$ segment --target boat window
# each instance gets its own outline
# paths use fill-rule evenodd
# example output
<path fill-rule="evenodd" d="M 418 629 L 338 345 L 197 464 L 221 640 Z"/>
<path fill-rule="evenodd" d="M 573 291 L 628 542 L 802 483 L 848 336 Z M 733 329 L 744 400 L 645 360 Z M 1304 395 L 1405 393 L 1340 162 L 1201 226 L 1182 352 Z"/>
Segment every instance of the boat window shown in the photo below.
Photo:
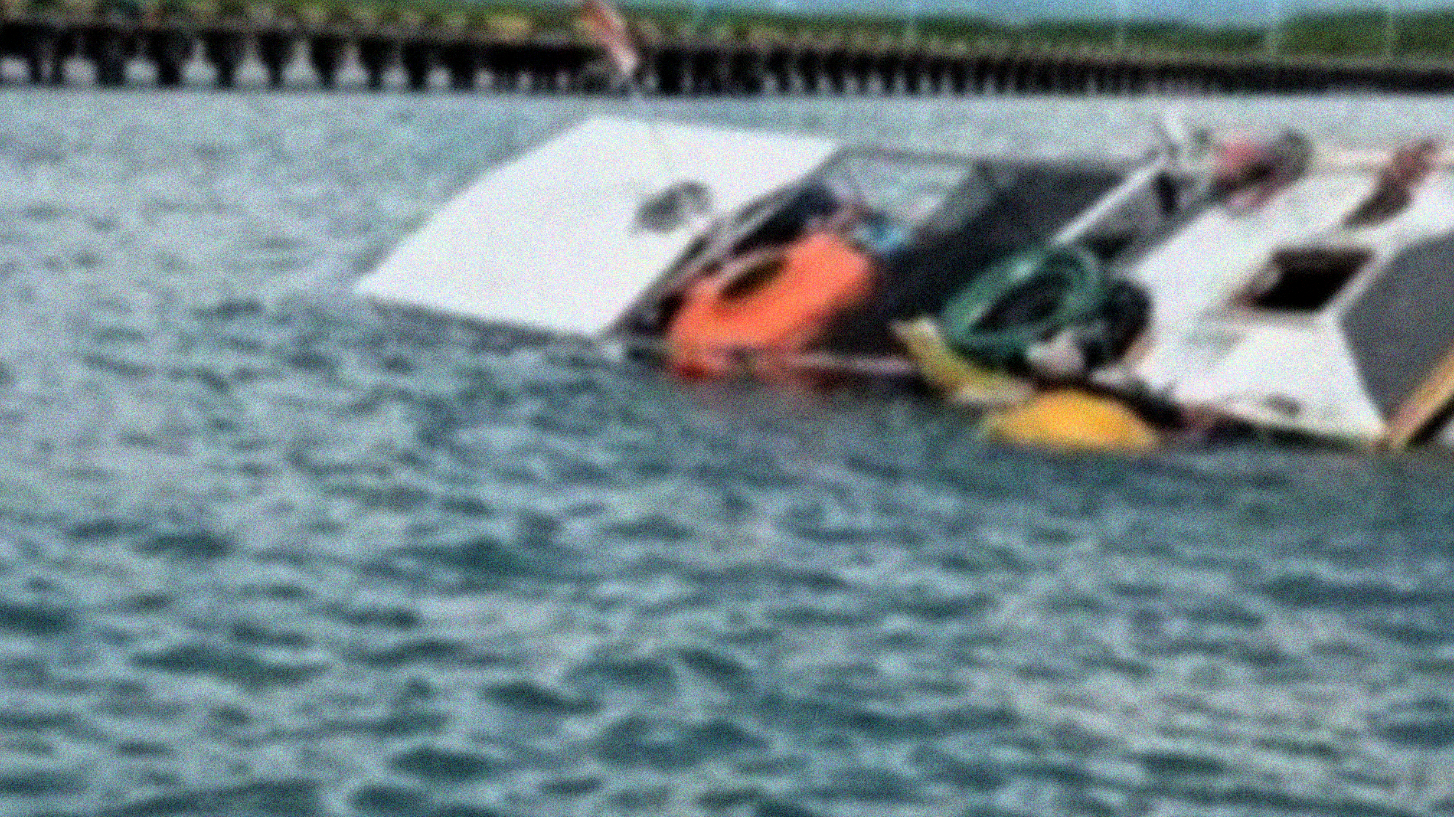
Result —
<path fill-rule="evenodd" d="M 1091 224 L 1079 226 L 1075 234 L 1062 234 L 1062 238 L 1072 240 L 1089 249 L 1106 265 L 1117 265 L 1144 251 L 1171 228 L 1178 214 L 1177 209 L 1184 196 L 1186 183 L 1164 170 L 1150 174 L 1140 173 L 1120 181 L 1118 188 L 1108 193 L 1103 200 L 1108 206 L 1099 207 L 1097 217 Z"/>
<path fill-rule="evenodd" d="M 998 193 L 981 166 L 970 169 L 945 196 L 938 209 L 924 219 L 920 226 L 921 231 L 926 234 L 941 235 L 954 232 L 984 212 L 994 201 Z"/>
<path fill-rule="evenodd" d="M 973 164 L 959 157 L 919 155 L 889 151 L 850 151 L 824 169 L 823 178 L 833 188 L 853 196 L 872 210 L 911 228 L 918 228 L 932 214 L 936 212 L 974 169 Z"/>
<path fill-rule="evenodd" d="M 1275 252 L 1267 263 L 1235 300 L 1237 306 L 1277 311 L 1298 312 L 1313 312 L 1327 305 L 1366 264 L 1372 255 L 1368 250 L 1355 248 L 1318 248 L 1283 248 Z"/>
<path fill-rule="evenodd" d="M 831 215 L 839 206 L 838 197 L 830 186 L 818 179 L 810 179 L 802 184 L 783 192 L 768 202 L 757 205 L 738 219 L 740 225 L 751 225 L 731 242 L 729 256 L 741 255 L 763 247 L 784 244 L 795 239 L 814 218 Z"/>

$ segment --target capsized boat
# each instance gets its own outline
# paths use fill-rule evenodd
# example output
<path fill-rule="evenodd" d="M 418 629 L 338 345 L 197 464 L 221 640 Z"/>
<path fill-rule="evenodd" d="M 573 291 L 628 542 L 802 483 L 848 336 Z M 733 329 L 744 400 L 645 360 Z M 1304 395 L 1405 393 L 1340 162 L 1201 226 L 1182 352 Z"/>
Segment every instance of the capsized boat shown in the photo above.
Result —
<path fill-rule="evenodd" d="M 1182 429 L 1237 423 L 1329 438 L 1401 446 L 1436 433 L 1454 390 L 1454 312 L 1442 306 L 1454 285 L 1454 178 L 1437 160 L 1431 143 L 1384 155 L 1323 151 L 1292 133 L 1260 142 L 1213 143 L 1208 137 L 1161 138 L 1142 160 L 987 157 L 847 145 L 816 137 L 602 117 L 585 121 L 475 181 L 401 244 L 356 288 L 373 301 L 594 339 L 603 345 L 660 359 L 684 376 L 783 378 L 878 375 L 927 383 L 960 401 L 994 409 L 988 428 L 1055 446 L 1141 448 Z"/>
<path fill-rule="evenodd" d="M 581 123 L 470 184 L 357 283 L 357 291 L 374 302 L 444 312 L 474 320 L 587 337 L 634 352 L 657 355 L 682 374 L 776 376 L 860 374 L 919 378 L 898 324 L 940 311 L 995 261 L 1034 248 L 1075 246 L 1074 263 L 1090 265 L 1072 290 L 1076 309 L 1038 317 L 1044 326 L 1095 315 L 1118 335 L 1100 338 L 1112 355 L 1144 324 L 1145 304 L 1130 284 L 1100 274 L 1141 255 L 1182 219 L 1202 180 L 1167 149 L 1139 161 L 985 157 L 847 145 L 816 137 L 599 117 Z M 1033 281 L 1021 289 L 1040 299 L 1029 311 L 1006 305 L 992 318 L 1005 328 L 1028 320 L 1057 296 Z M 1007 391 L 990 402 L 1024 390 L 1017 378 L 985 378 Z"/>

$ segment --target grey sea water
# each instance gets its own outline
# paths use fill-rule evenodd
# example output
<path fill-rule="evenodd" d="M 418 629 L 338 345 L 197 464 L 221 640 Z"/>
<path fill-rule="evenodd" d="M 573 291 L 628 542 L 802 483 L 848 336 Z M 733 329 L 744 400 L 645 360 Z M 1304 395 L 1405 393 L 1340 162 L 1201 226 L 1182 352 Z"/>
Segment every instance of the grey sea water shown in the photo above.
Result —
<path fill-rule="evenodd" d="M 868 391 L 784 395 L 740 386 L 684 386 L 647 369 L 603 362 L 572 348 L 427 317 L 379 313 L 352 298 L 348 284 L 469 178 L 589 112 L 630 112 L 625 102 L 510 97 L 54 91 L 0 90 L 0 814 L 15 815 L 501 815 L 1021 815 L 1025 816 L 1454 815 L 1454 459 L 1437 452 L 1394 458 L 1246 443 L 1135 459 L 1055 456 L 986 445 L 963 414 L 915 397 Z M 649 103 L 653 115 L 910 145 L 996 152 L 1135 155 L 1160 109 L 1177 107 L 1195 122 L 1269 130 L 1288 125 L 1353 145 L 1449 133 L 1454 100 L 1337 97 L 1312 99 L 685 101 Z"/>

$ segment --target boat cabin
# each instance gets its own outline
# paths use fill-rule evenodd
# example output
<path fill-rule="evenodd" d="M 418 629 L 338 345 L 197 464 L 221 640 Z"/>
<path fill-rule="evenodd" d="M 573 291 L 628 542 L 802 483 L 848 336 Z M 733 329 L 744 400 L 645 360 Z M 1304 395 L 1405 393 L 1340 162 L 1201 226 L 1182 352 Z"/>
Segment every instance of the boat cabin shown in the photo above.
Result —
<path fill-rule="evenodd" d="M 1398 178 L 1399 154 L 1383 157 L 1322 157 L 1302 176 L 1252 208 L 1210 206 L 1147 253 L 1126 272 L 1149 291 L 1156 314 L 1140 355 L 1128 365 L 1136 380 L 1173 401 L 1265 427 L 1285 429 L 1319 437 L 1402 445 L 1433 434 L 1454 388 L 1450 355 L 1454 347 L 1454 262 L 1454 174 L 1430 164 L 1413 178 Z"/>
<path fill-rule="evenodd" d="M 480 321 L 590 337 L 653 353 L 671 353 L 672 322 L 704 279 L 716 280 L 712 300 L 691 311 L 694 323 L 739 360 L 774 358 L 778 367 L 910 373 L 913 366 L 891 334 L 890 324 L 939 311 L 996 260 L 1022 249 L 1072 243 L 1086 248 L 1097 268 L 1123 264 L 1147 250 L 1176 220 L 1194 182 L 1160 157 L 1146 162 L 976 157 L 852 147 L 817 138 L 620 119 L 587 120 L 477 180 L 426 221 L 356 287 L 375 302 L 440 311 Z M 757 264 L 837 219 L 841 241 L 818 241 L 783 272 L 782 258 Z"/>
<path fill-rule="evenodd" d="M 898 323 L 940 313 L 997 262 L 1028 249 L 1072 245 L 1084 249 L 1099 284 L 1103 276 L 1141 256 L 1178 223 L 1200 180 L 1166 163 L 974 157 L 846 147 L 800 179 L 707 226 L 611 331 L 628 346 L 672 353 L 693 339 L 714 352 L 731 351 L 715 365 L 696 360 L 678 369 L 716 375 L 738 372 L 764 374 L 751 360 L 762 357 L 770 369 L 854 370 L 875 362 L 877 372 L 912 366 L 893 330 Z M 772 250 L 789 247 L 824 229 L 841 233 L 846 248 L 831 265 Z"/>

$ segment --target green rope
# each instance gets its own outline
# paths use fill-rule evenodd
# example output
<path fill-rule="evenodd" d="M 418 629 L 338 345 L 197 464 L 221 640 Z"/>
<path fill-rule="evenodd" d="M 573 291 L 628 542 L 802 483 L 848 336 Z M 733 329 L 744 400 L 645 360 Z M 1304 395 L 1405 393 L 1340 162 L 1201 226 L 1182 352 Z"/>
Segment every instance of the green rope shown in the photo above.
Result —
<path fill-rule="evenodd" d="M 1099 260 L 1087 250 L 1076 245 L 1053 245 L 1017 252 L 995 263 L 953 297 L 940 312 L 939 322 L 946 340 L 960 352 L 983 361 L 1004 364 L 1021 361 L 1029 348 L 1066 328 L 1086 321 L 1104 304 L 1109 285 Z"/>

